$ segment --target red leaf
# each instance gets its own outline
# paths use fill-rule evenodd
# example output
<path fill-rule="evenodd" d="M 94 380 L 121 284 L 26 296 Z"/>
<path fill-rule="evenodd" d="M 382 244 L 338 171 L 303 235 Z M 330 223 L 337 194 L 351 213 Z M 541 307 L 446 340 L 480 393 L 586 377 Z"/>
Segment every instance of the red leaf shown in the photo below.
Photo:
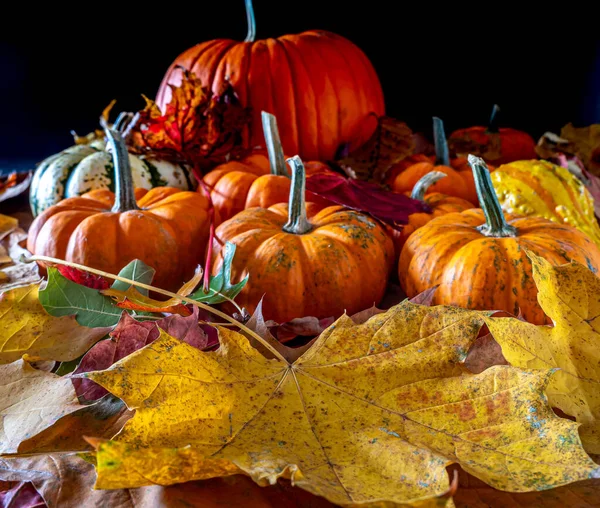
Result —
<path fill-rule="evenodd" d="M 232 86 L 227 82 L 217 94 L 202 85 L 201 80 L 193 73 L 183 69 L 182 81 L 179 87 L 171 86 L 172 94 L 171 100 L 163 112 L 154 101 L 146 98 L 146 108 L 139 113 L 140 117 L 131 135 L 130 142 L 135 150 L 142 152 L 150 152 L 161 157 L 191 164 L 204 169 L 223 162 L 229 157 L 242 156 L 243 132 L 251 120 L 250 108 L 244 108 L 239 101 Z"/>
<path fill-rule="evenodd" d="M 7 482 L 6 488 L 7 486 L 8 488 L 0 493 L 0 507 L 5 508 L 11 507 L 28 508 L 44 508 L 47 506 L 43 499 L 34 487 L 31 482 L 28 481 L 18 482 L 19 483 Z"/>
<path fill-rule="evenodd" d="M 342 175 L 330 172 L 308 175 L 306 181 L 306 189 L 328 200 L 355 210 L 366 213 L 379 220 L 394 226 L 400 224 L 407 224 L 409 216 L 417 212 L 430 212 L 429 208 L 422 202 L 411 198 L 405 195 L 385 190 L 377 184 L 346 178 Z"/>
<path fill-rule="evenodd" d="M 58 270 L 64 277 L 78 284 L 94 289 L 102 290 L 107 289 L 110 287 L 108 282 L 103 277 L 71 267 L 63 265 L 59 265 Z"/>
<path fill-rule="evenodd" d="M 86 354 L 73 374 L 75 375 L 96 370 L 102 370 L 106 369 L 116 362 L 157 339 L 161 329 L 170 335 L 183 341 L 201 350 L 212 348 L 218 344 L 217 332 L 213 327 L 198 324 L 199 315 L 198 308 L 194 306 L 194 311 L 188 316 L 172 315 L 157 321 L 137 321 L 128 314 L 124 312 L 118 324 L 110 334 L 111 339 L 100 341 Z M 84 378 L 74 377 L 72 379 L 78 396 L 90 401 L 99 399 L 107 393 L 105 389 L 90 380 Z"/>

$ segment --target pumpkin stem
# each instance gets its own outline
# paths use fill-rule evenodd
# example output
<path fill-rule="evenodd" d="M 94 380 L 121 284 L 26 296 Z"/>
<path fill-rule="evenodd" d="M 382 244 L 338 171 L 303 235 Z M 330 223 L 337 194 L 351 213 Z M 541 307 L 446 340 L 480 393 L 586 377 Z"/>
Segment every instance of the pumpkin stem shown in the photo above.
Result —
<path fill-rule="evenodd" d="M 499 132 L 498 127 L 498 114 L 500 111 L 500 107 L 496 104 L 494 104 L 487 128 L 487 132 L 490 133 L 497 133 Z"/>
<path fill-rule="evenodd" d="M 248 26 L 248 30 L 247 35 L 244 42 L 254 42 L 256 37 L 256 24 L 254 11 L 253 4 L 252 0 L 245 0 L 245 5 L 246 9 Z"/>
<path fill-rule="evenodd" d="M 506 222 L 503 212 L 492 183 L 487 165 L 482 158 L 469 154 L 468 157 L 468 162 L 472 169 L 479 203 L 485 215 L 486 223 L 477 228 L 483 235 L 491 237 L 515 237 L 517 234 L 517 229 Z"/>
<path fill-rule="evenodd" d="M 109 127 L 105 120 L 100 121 L 105 130 L 109 145 L 111 146 L 116 183 L 115 188 L 115 202 L 111 212 L 119 213 L 139 209 L 135 198 L 132 174 L 127 147 L 121 133 Z"/>
<path fill-rule="evenodd" d="M 416 184 L 415 184 L 411 193 L 411 198 L 422 202 L 424 201 L 424 197 L 429 187 L 441 179 L 447 176 L 445 173 L 438 171 L 433 171 L 428 173 L 418 180 Z"/>
<path fill-rule="evenodd" d="M 434 142 L 436 158 L 436 165 L 450 166 L 450 162 L 449 151 L 445 133 L 443 121 L 437 117 L 433 117 L 433 124 Z"/>
<path fill-rule="evenodd" d="M 288 213 L 288 221 L 283 227 L 283 231 L 294 234 L 306 234 L 312 230 L 312 226 L 307 218 L 305 196 L 305 182 L 306 178 L 304 165 L 297 155 L 286 160 L 292 168 L 292 179 L 290 191 Z"/>
<path fill-rule="evenodd" d="M 266 111 L 262 111 L 261 114 L 263 130 L 269 159 L 271 175 L 288 176 L 287 168 L 278 130 L 276 117 Z"/>

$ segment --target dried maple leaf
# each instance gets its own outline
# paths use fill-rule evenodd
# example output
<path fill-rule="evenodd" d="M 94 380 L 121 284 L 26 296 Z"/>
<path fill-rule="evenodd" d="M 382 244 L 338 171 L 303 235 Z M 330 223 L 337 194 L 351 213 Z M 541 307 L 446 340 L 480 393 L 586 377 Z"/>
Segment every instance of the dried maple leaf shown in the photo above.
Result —
<path fill-rule="evenodd" d="M 62 417 L 81 408 L 70 380 L 48 372 L 34 369 L 27 361 L 19 360 L 7 365 L 0 366 L 0 414 L 2 418 L 0 426 L 0 454 L 16 453 L 21 442 L 36 435 L 49 427 Z"/>
<path fill-rule="evenodd" d="M 372 136 L 365 144 L 348 154 L 341 153 L 339 158 L 333 164 L 339 166 L 350 178 L 378 183 L 382 183 L 388 170 L 395 164 L 414 153 L 415 143 L 413 133 L 406 123 L 389 117 L 379 117 L 378 125 Z"/>
<path fill-rule="evenodd" d="M 54 317 L 46 312 L 39 301 L 39 284 L 35 283 L 5 291 L 0 294 L 0 364 L 6 364 L 19 359 L 25 354 L 40 360 L 70 361 L 80 356 L 105 335 L 109 332 L 111 328 L 89 328 L 78 325 L 74 316 Z"/>
<path fill-rule="evenodd" d="M 33 172 L 21 173 L 12 172 L 6 179 L 0 179 L 0 202 L 17 197 L 28 189 L 31 183 L 33 175 Z"/>
<path fill-rule="evenodd" d="M 30 482 L 8 482 L 7 489 L 0 492 L 0 507 L 5 508 L 17 507 L 20 508 L 46 508 L 46 504 Z"/>
<path fill-rule="evenodd" d="M 448 493 L 450 485 L 445 467 L 454 462 L 492 486 L 511 491 L 529 491 L 549 488 L 598 475 L 598 468 L 584 452 L 577 434 L 577 423 L 555 416 L 542 393 L 550 373 L 524 371 L 508 366 L 495 366 L 478 375 L 467 374 L 460 364 L 482 325 L 483 313 L 451 307 L 426 307 L 405 302 L 357 326 L 345 315 L 328 328 L 305 354 L 292 364 L 282 359 L 266 359 L 240 334 L 220 327 L 220 347 L 216 352 L 204 353 L 163 333 L 154 343 L 130 355 L 107 370 L 85 374 L 125 401 L 136 413 L 115 440 L 97 442 L 97 488 L 108 489 L 181 482 L 245 472 L 261 485 L 273 484 L 281 477 L 291 477 L 296 485 L 337 504 L 400 504 L 431 499 Z"/>
<path fill-rule="evenodd" d="M 227 83 L 215 94 L 207 88 L 201 86 L 201 81 L 194 73 L 184 70 L 180 86 L 170 86 L 172 94 L 170 101 L 163 112 L 155 102 L 145 97 L 147 107 L 139 113 L 139 119 L 129 138 L 133 149 L 143 153 L 150 152 L 157 156 L 192 164 L 203 169 L 219 164 L 228 158 L 242 156 L 242 133 L 251 120 L 250 110 L 241 105 L 231 85 Z"/>
<path fill-rule="evenodd" d="M 199 349 L 214 347 L 218 342 L 215 333 L 207 334 L 203 326 L 199 325 L 198 308 L 194 307 L 193 311 L 186 317 L 174 315 L 155 321 L 138 322 L 128 314 L 124 313 L 114 330 L 110 332 L 111 339 L 102 341 L 96 344 L 87 352 L 74 372 L 76 374 L 97 370 L 104 370 L 123 358 L 157 339 L 161 330 Z M 83 379 L 75 377 L 73 383 L 79 397 L 85 400 L 96 400 L 106 395 L 107 391 L 89 379 Z"/>
<path fill-rule="evenodd" d="M 503 355 L 511 365 L 529 369 L 560 369 L 552 377 L 546 392 L 551 404 L 559 408 L 567 414 L 575 417 L 580 424 L 580 435 L 585 448 L 589 453 L 600 453 L 600 347 L 600 279 L 586 267 L 577 263 L 554 266 L 544 259 L 529 252 L 533 270 L 533 275 L 538 291 L 538 301 L 546 314 L 552 319 L 554 326 L 536 326 L 515 318 L 486 318 L 486 323 L 491 333 L 502 348 Z"/>
<path fill-rule="evenodd" d="M 344 177 L 343 175 L 332 172 L 309 174 L 306 179 L 306 189 L 332 202 L 370 215 L 374 218 L 393 226 L 407 224 L 409 216 L 417 212 L 426 212 L 430 210 L 424 202 L 413 199 L 405 195 L 387 190 L 377 184 Z"/>
<path fill-rule="evenodd" d="M 585 166 L 593 175 L 600 176 L 600 124 L 594 124 L 589 126 L 577 128 L 570 123 L 561 128 L 560 137 L 567 140 L 572 143 L 573 154 L 578 156 L 582 161 Z"/>
<path fill-rule="evenodd" d="M 25 262 L 22 256 L 30 257 L 30 252 L 20 245 L 27 239 L 27 233 L 22 229 L 17 227 L 0 239 L 0 256 L 6 255 L 5 261 L 9 263 L 2 265 L 2 272 L 5 276 L 4 281 L 0 276 L 0 291 L 5 291 L 36 282 L 41 282 L 41 277 L 39 273 L 39 268 L 36 262 Z"/>

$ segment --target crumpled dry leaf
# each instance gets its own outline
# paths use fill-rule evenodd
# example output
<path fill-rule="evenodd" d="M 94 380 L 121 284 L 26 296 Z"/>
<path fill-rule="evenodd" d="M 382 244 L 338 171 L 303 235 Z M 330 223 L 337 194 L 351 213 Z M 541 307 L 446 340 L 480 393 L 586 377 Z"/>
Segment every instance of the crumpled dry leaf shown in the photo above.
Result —
<path fill-rule="evenodd" d="M 581 425 L 579 430 L 584 447 L 590 453 L 600 453 L 600 341 L 600 279 L 586 267 L 577 263 L 553 266 L 542 257 L 529 253 L 532 264 L 534 280 L 539 291 L 537 300 L 546 314 L 552 319 L 554 326 L 536 326 L 515 318 L 486 318 L 486 323 L 491 333 L 502 348 L 503 355 L 511 365 L 528 369 L 560 369 L 552 377 L 546 391 L 551 405 L 556 406 L 567 414 L 575 417 Z"/>
<path fill-rule="evenodd" d="M 0 179 L 0 202 L 8 200 L 18 196 L 27 190 L 31 182 L 33 176 L 33 172 L 21 173 L 13 172 L 3 179 Z"/>
<path fill-rule="evenodd" d="M 593 124 L 589 126 L 577 128 L 571 123 L 566 124 L 568 125 L 563 126 L 560 133 L 560 137 L 567 140 L 572 143 L 572 150 L 582 161 L 585 166 L 593 175 L 600 176 L 600 124 Z"/>
<path fill-rule="evenodd" d="M 208 335 L 205 330 L 206 326 L 199 325 L 198 307 L 194 307 L 194 311 L 186 317 L 178 315 L 172 315 L 156 321 L 137 321 L 127 313 L 123 313 L 119 322 L 110 334 L 111 339 L 102 341 L 94 345 L 85 355 L 73 374 L 79 374 L 96 370 L 104 370 L 128 355 L 154 341 L 159 337 L 160 330 L 199 349 L 214 347 L 218 342 L 216 333 Z M 96 400 L 104 396 L 109 392 L 89 379 L 73 377 L 73 383 L 79 397 L 87 401 Z"/>
<path fill-rule="evenodd" d="M 16 453 L 21 442 L 38 434 L 52 425 L 61 418 L 83 407 L 78 402 L 74 388 L 70 380 L 45 371 L 37 370 L 30 366 L 28 362 L 23 360 L 19 360 L 10 364 L 0 366 L 0 414 L 2 418 L 0 429 L 0 454 Z"/>
<path fill-rule="evenodd" d="M 13 231 L 17 228 L 19 224 L 17 219 L 11 216 L 4 215 L 0 214 L 0 240 Z"/>
<path fill-rule="evenodd" d="M 130 137 L 130 142 L 134 150 L 163 158 L 191 164 L 203 169 L 225 162 L 228 157 L 236 158 L 243 155 L 242 144 L 242 133 L 251 120 L 250 110 L 241 105 L 232 86 L 228 82 L 215 94 L 209 89 L 202 86 L 202 82 L 194 73 L 184 70 L 180 86 L 171 86 L 171 99 L 163 113 L 155 102 L 145 97 L 147 107 L 140 112 L 140 118 Z"/>
<path fill-rule="evenodd" d="M 25 242 L 28 234 L 18 226 L 9 232 L 5 233 L 0 241 L 0 267 L 5 277 L 0 280 L 0 291 L 4 291 L 18 287 L 41 281 L 41 277 L 39 273 L 39 268 L 36 262 L 25 263 L 21 260 L 22 256 L 29 257 L 31 254 L 21 244 Z"/>
<path fill-rule="evenodd" d="M 21 358 L 24 353 L 35 359 L 40 360 L 71 361 L 79 357 L 84 353 L 96 342 L 109 332 L 111 328 L 89 328 L 78 325 L 74 316 L 54 317 L 46 313 L 39 300 L 39 294 L 40 284 L 35 283 L 5 291 L 0 296 L 0 364 L 10 363 Z"/>
<path fill-rule="evenodd" d="M 406 302 L 357 326 L 346 315 L 336 321 L 295 364 L 263 358 L 241 334 L 220 327 L 220 349 L 207 354 L 166 335 L 105 370 L 86 375 L 125 401 L 136 413 L 115 440 L 97 443 L 98 489 L 135 487 L 152 483 L 167 484 L 246 472 L 261 485 L 273 483 L 280 477 L 291 477 L 296 485 L 338 504 L 374 501 L 404 503 L 431 498 L 449 492 L 450 483 L 445 467 L 453 462 L 495 487 L 515 492 L 545 489 L 598 475 L 600 471 L 581 448 L 576 423 L 555 416 L 542 393 L 550 374 L 546 371 L 524 371 L 508 366 L 495 366 L 478 375 L 465 374 L 460 364 L 482 325 L 483 313 L 452 307 L 427 307 Z"/>
<path fill-rule="evenodd" d="M 30 482 L 1 482 L 5 484 L 0 486 L 0 507 L 5 508 L 46 508 L 46 504 Z"/>
<path fill-rule="evenodd" d="M 502 349 L 490 333 L 488 333 L 477 338 L 477 339 L 471 347 L 464 362 L 467 369 L 471 372 L 476 374 L 480 373 L 493 366 L 498 365 L 509 365 L 502 353 Z"/>
<path fill-rule="evenodd" d="M 389 117 L 379 117 L 378 125 L 370 139 L 365 144 L 348 154 L 342 153 L 333 164 L 338 166 L 352 179 L 382 183 L 390 167 L 413 153 L 415 148 L 415 139 L 413 133 L 406 123 Z"/>

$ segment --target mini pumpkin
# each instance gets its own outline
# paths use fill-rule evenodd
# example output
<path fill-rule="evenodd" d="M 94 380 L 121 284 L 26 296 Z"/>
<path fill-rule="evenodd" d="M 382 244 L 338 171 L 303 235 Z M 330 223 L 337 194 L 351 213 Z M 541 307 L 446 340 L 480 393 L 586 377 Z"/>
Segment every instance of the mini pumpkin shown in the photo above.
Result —
<path fill-rule="evenodd" d="M 449 155 L 449 150 L 446 140 L 443 122 L 440 118 L 434 116 L 433 121 L 434 142 L 436 154 L 435 161 L 426 161 L 418 162 L 407 167 L 397 175 L 390 185 L 393 191 L 403 193 L 410 192 L 420 178 L 433 171 L 444 173 L 447 177 L 437 182 L 430 187 L 430 191 L 457 197 L 470 202 L 477 202 L 477 196 L 471 169 L 464 158 L 458 158 L 451 161 Z"/>
<path fill-rule="evenodd" d="M 447 174 L 437 171 L 432 171 L 421 178 L 416 184 L 410 194 L 411 198 L 424 202 L 429 208 L 431 212 L 420 212 L 410 215 L 408 223 L 400 230 L 398 230 L 388 227 L 394 241 L 396 256 L 398 258 L 404 244 L 412 233 L 436 217 L 450 213 L 460 212 L 468 209 L 475 208 L 475 205 L 463 199 L 439 193 L 432 193 L 426 194 L 431 186 L 443 178 L 447 178 Z"/>
<path fill-rule="evenodd" d="M 30 206 L 34 217 L 65 198 L 80 196 L 95 189 L 107 189 L 114 192 L 115 188 L 113 158 L 107 145 L 103 131 L 98 131 L 83 137 L 75 136 L 75 145 L 49 157 L 39 163 L 32 180 L 29 194 Z M 150 189 L 159 186 L 167 186 L 184 190 L 194 190 L 195 183 L 186 166 L 155 158 L 129 154 L 129 158 L 134 186 L 138 188 Z M 122 113 L 112 127 L 120 132 L 126 128 L 133 115 L 128 113 Z"/>
<path fill-rule="evenodd" d="M 285 158 L 281 145 L 276 119 L 274 115 L 264 112 L 262 114 L 263 128 L 267 152 L 257 151 L 240 161 L 230 161 L 217 167 L 202 179 L 209 191 L 214 206 L 223 221 L 232 217 L 244 209 L 258 206 L 266 208 L 274 204 L 287 201 L 290 190 L 290 183 L 289 172 L 285 162 Z M 309 162 L 306 169 L 309 173 L 329 170 L 324 164 L 317 162 Z M 324 206 L 330 203 L 315 194 L 308 192 L 308 197 L 311 202 L 317 202 Z"/>
<path fill-rule="evenodd" d="M 498 114 L 500 110 L 499 105 L 494 105 L 488 126 L 475 126 L 457 130 L 451 133 L 448 142 L 451 151 L 459 157 L 465 157 L 470 153 L 481 157 L 489 163 L 497 165 L 523 159 L 531 159 L 538 158 L 535 150 L 536 142 L 527 132 L 511 128 L 498 128 Z"/>
<path fill-rule="evenodd" d="M 52 257 L 78 263 L 115 274 L 133 259 L 139 259 L 157 270 L 153 284 L 166 289 L 176 290 L 187 280 L 191 278 L 197 265 L 203 262 L 209 235 L 209 200 L 199 193 L 168 187 L 157 187 L 148 191 L 134 188 L 126 145 L 118 131 L 108 128 L 106 132 L 114 160 L 116 187 L 115 195 L 106 189 L 95 190 L 78 197 L 68 198 L 47 209 L 34 220 L 30 228 L 27 243 L 28 250 L 34 254 Z M 139 197 L 136 203 L 136 193 Z"/>
<path fill-rule="evenodd" d="M 289 204 L 282 203 L 266 208 L 253 208 L 242 211 L 230 220 L 224 222 L 216 229 L 214 247 L 216 255 L 212 273 L 217 273 L 222 263 L 221 248 L 228 241 L 236 244 L 236 255 L 231 267 L 231 275 L 234 280 L 249 275 L 248 283 L 236 298 L 237 303 L 252 313 L 263 296 L 263 312 L 265 318 L 281 322 L 308 315 L 320 318 L 339 316 L 345 312 L 353 313 L 379 303 L 384 294 L 393 261 L 393 244 L 383 227 L 370 217 L 339 206 L 332 206 L 318 211 L 319 206 L 305 202 L 305 169 L 298 156 L 288 159 L 293 170 Z"/>
<path fill-rule="evenodd" d="M 305 160 L 332 160 L 339 147 L 349 142 L 355 148 L 367 141 L 376 128 L 376 121 L 369 130 L 364 128 L 372 114 L 377 117 L 385 114 L 384 97 L 380 82 L 373 66 L 362 50 L 345 38 L 327 31 L 313 30 L 294 35 L 284 35 L 275 39 L 255 40 L 256 31 L 252 0 L 245 0 L 248 18 L 248 34 L 244 42 L 225 39 L 212 40 L 198 44 L 179 55 L 168 70 L 157 94 L 157 103 L 162 110 L 169 101 L 171 92 L 170 85 L 178 86 L 182 78 L 182 68 L 187 69 L 199 77 L 203 85 L 217 93 L 226 81 L 231 83 L 243 105 L 253 109 L 248 148 L 263 144 L 260 111 L 264 110 L 276 115 L 281 125 L 281 135 L 284 151 L 299 155 Z"/>
<path fill-rule="evenodd" d="M 505 212 L 527 216 L 539 216 L 555 222 L 571 225 L 588 235 L 600 247 L 600 228 L 595 216 L 593 199 L 583 183 L 567 169 L 544 160 L 523 160 L 501 165 L 491 176 L 496 194 Z"/>
<path fill-rule="evenodd" d="M 555 265 L 576 261 L 583 264 L 595 272 L 600 268 L 600 250 L 587 236 L 573 227 L 538 217 L 505 217 L 497 198 L 485 162 L 480 158 L 470 155 L 469 160 L 473 170 L 481 208 L 448 214 L 434 219 L 411 235 L 402 249 L 398 269 L 401 286 L 409 298 L 427 289 L 439 286 L 434 295 L 434 305 L 452 305 L 479 310 L 501 310 L 517 315 L 521 312 L 524 319 L 535 324 L 545 324 L 547 319 L 537 300 L 537 289 L 533 280 L 531 263 L 527 255 L 528 250 L 546 259 Z"/>

